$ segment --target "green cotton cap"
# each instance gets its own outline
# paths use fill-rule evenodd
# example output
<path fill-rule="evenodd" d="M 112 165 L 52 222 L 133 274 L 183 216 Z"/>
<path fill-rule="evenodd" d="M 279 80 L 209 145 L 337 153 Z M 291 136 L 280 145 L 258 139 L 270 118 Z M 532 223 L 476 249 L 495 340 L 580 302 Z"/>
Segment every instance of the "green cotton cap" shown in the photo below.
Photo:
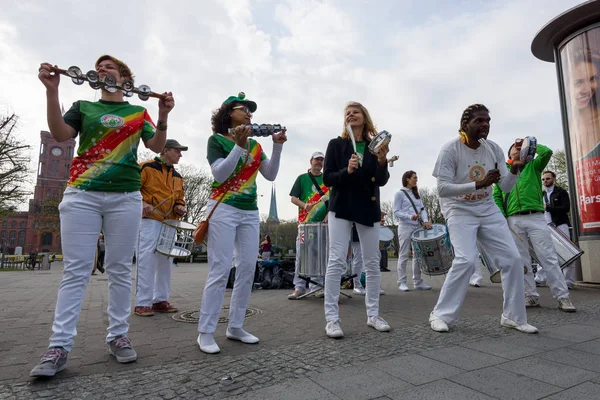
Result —
<path fill-rule="evenodd" d="M 231 96 L 226 99 L 223 103 L 223 105 L 224 105 L 235 102 L 241 103 L 247 106 L 249 110 L 253 113 L 255 112 L 257 108 L 257 104 L 253 101 L 245 99 L 245 94 L 244 92 L 240 92 L 237 96 Z"/>

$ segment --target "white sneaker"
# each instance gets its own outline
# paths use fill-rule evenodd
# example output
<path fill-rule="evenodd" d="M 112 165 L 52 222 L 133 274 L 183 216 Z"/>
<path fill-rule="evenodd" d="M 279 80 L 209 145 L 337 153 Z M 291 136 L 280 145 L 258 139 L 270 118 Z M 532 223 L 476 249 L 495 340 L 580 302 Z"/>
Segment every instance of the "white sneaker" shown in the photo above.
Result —
<path fill-rule="evenodd" d="M 525 300 L 525 304 L 527 308 L 534 307 L 539 307 L 540 305 L 539 297 L 530 295 L 526 295 Z"/>
<path fill-rule="evenodd" d="M 476 282 L 470 282 L 469 285 L 473 287 L 481 287 L 481 284 Z"/>
<path fill-rule="evenodd" d="M 340 326 L 340 319 L 327 323 L 326 328 L 326 333 L 328 337 L 333 338 L 341 338 L 345 335 L 344 334 Z"/>
<path fill-rule="evenodd" d="M 562 311 L 571 313 L 576 312 L 576 309 L 569 298 L 567 297 L 568 298 L 564 298 L 558 299 L 558 309 Z"/>
<path fill-rule="evenodd" d="M 358 288 L 356 286 L 353 290 L 354 295 L 355 294 L 364 296 L 366 292 L 367 291 L 363 288 Z"/>
<path fill-rule="evenodd" d="M 431 290 L 432 288 L 431 286 L 427 285 L 422 282 L 420 284 L 416 285 L 414 285 L 414 290 Z"/>
<path fill-rule="evenodd" d="M 405 281 L 401 281 L 399 285 L 399 290 L 401 291 L 405 291 L 403 292 L 409 291 L 409 290 L 408 286 L 407 286 Z"/>
<path fill-rule="evenodd" d="M 385 295 L 385 292 L 381 287 L 380 290 L 379 294 L 381 295 Z"/>
<path fill-rule="evenodd" d="M 220 348 L 215 341 L 212 334 L 204 334 L 200 333 L 198 336 L 197 341 L 201 351 L 208 354 L 215 354 L 220 352 Z"/>
<path fill-rule="evenodd" d="M 368 326 L 372 327 L 378 331 L 383 332 L 387 332 L 391 330 L 391 329 L 388 323 L 382 318 L 378 316 L 371 316 L 373 317 L 368 317 L 367 324 Z"/>
<path fill-rule="evenodd" d="M 235 340 L 240 341 L 247 344 L 255 344 L 259 342 L 259 340 L 256 336 L 252 335 L 241 328 L 230 328 L 228 327 L 226 331 L 226 337 L 231 340 Z"/>
<path fill-rule="evenodd" d="M 449 330 L 448 326 L 445 321 L 444 321 L 431 312 L 429 319 L 431 329 L 437 332 L 448 332 Z"/>
<path fill-rule="evenodd" d="M 503 327 L 512 328 L 524 333 L 530 333 L 528 334 L 538 333 L 538 329 L 535 327 L 527 323 L 523 324 L 524 325 L 519 325 L 515 322 L 514 321 L 507 318 L 502 314 L 501 319 L 501 324 Z"/>

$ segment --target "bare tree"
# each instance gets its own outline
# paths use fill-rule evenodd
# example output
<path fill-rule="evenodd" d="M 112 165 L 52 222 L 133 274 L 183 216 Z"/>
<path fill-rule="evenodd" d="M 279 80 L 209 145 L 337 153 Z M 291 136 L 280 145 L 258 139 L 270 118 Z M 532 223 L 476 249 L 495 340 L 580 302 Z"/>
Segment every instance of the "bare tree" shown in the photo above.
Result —
<path fill-rule="evenodd" d="M 393 201 L 386 201 L 382 203 L 381 202 L 380 209 L 381 207 L 381 212 L 385 213 L 384 221 L 384 225 L 389 226 L 397 226 L 398 222 L 398 220 L 394 215 Z"/>
<path fill-rule="evenodd" d="M 196 225 L 203 219 L 207 204 L 211 191 L 211 187 L 213 180 L 212 175 L 206 170 L 187 164 L 183 164 L 177 167 L 178 172 L 182 175 L 184 183 L 184 195 L 187 209 L 187 213 L 185 220 L 190 223 Z"/>
<path fill-rule="evenodd" d="M 7 116 L 0 116 L 0 219 L 16 210 L 17 205 L 26 203 L 30 192 L 26 188 L 25 184 L 29 179 L 30 146 L 23 143 L 20 139 L 16 137 L 16 129 L 18 118 L 16 114 L 13 113 Z"/>
<path fill-rule="evenodd" d="M 553 154 L 545 170 L 553 171 L 556 175 L 557 181 L 557 185 L 563 188 L 568 191 L 569 185 L 568 181 L 567 172 L 566 155 L 564 150 L 556 150 Z"/>
<path fill-rule="evenodd" d="M 439 200 L 439 196 L 436 189 L 432 189 L 425 187 L 419 189 L 419 193 L 425 209 L 428 215 L 429 222 L 434 223 L 445 224 L 445 219 L 442 214 L 440 205 Z"/>
<path fill-rule="evenodd" d="M 149 161 L 147 160 L 152 160 L 156 157 L 156 153 L 146 148 L 138 148 L 138 151 L 137 156 L 138 162 Z"/>

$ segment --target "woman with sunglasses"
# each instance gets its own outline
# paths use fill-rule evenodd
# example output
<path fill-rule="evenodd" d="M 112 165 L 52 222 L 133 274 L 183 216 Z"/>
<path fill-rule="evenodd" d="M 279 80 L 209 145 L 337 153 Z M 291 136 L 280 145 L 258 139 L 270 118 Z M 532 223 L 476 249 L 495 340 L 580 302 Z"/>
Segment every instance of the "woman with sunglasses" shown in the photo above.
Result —
<path fill-rule="evenodd" d="M 215 110 L 211 119 L 213 134 L 208 141 L 207 158 L 210 164 L 213 177 L 212 191 L 206 210 L 207 216 L 216 207 L 209 224 L 207 240 L 209 272 L 203 293 L 198 326 L 199 335 L 197 341 L 201 351 L 211 354 L 218 353 L 220 349 L 213 336 L 216 328 L 232 263 L 235 259 L 236 275 L 229 310 L 229 323 L 226 333 L 226 338 L 250 344 L 258 343 L 259 339 L 242 328 L 251 292 L 256 262 L 256 249 L 259 244 L 259 214 L 257 204 L 256 178 L 259 171 L 268 181 L 274 181 L 277 176 L 283 144 L 287 139 L 285 130 L 271 136 L 274 142 L 271 159 L 267 158 L 258 142 L 249 138 L 251 130 L 247 125 L 251 123 L 252 114 L 257 108 L 256 103 L 245 98 L 244 92 L 226 99 L 219 109 Z"/>
<path fill-rule="evenodd" d="M 365 302 L 368 316 L 367 325 L 379 331 L 389 331 L 390 327 L 384 319 L 379 316 L 379 302 L 381 275 L 380 266 L 379 233 L 381 213 L 379 188 L 385 185 L 389 178 L 387 159 L 388 146 L 381 146 L 377 154 L 372 154 L 368 148 L 369 143 L 377 133 L 368 111 L 361 103 L 351 102 L 345 108 L 344 127 L 340 136 L 330 141 L 326 152 L 323 177 L 324 184 L 330 188 L 330 206 L 328 216 L 329 240 L 329 257 L 325 280 L 325 299 L 326 335 L 333 338 L 340 338 L 344 335 L 340 325 L 338 300 L 340 292 L 340 279 L 346 265 L 346 256 L 352 233 L 352 224 L 355 223 L 360 243 L 366 278 L 366 289 Z M 351 128 L 353 139 L 348 135 L 347 124 Z"/>

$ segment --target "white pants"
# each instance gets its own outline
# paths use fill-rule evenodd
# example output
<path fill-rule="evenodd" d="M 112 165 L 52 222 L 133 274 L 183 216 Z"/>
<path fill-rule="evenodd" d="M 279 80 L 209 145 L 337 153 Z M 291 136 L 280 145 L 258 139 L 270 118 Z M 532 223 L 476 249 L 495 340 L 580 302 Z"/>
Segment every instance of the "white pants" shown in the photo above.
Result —
<path fill-rule="evenodd" d="M 353 279 L 354 288 L 363 288 L 362 284 L 360 280 L 363 268 L 363 261 L 361 247 L 360 242 L 351 242 L 351 275 L 357 275 Z"/>
<path fill-rule="evenodd" d="M 399 248 L 397 269 L 398 271 L 398 285 L 402 282 L 406 283 L 406 267 L 409 256 L 409 252 L 412 246 L 411 234 L 421 226 L 417 225 L 405 224 L 399 224 L 398 228 Z M 416 257 L 412 256 L 412 261 L 413 283 L 415 287 L 422 284 L 421 271 L 418 265 Z"/>
<path fill-rule="evenodd" d="M 211 333 L 215 332 L 224 297 L 226 287 L 233 260 L 236 268 L 235 282 L 230 302 L 229 319 L 229 328 L 242 328 L 252 288 L 256 265 L 256 249 L 259 244 L 259 215 L 258 210 L 242 210 L 226 204 L 220 203 L 211 218 L 209 224 L 207 244 L 209 271 L 202 298 L 198 328 L 199 333 Z M 212 209 L 216 202 L 211 199 L 207 207 L 207 216 Z"/>
<path fill-rule="evenodd" d="M 329 212 L 328 216 L 329 234 L 329 257 L 325 280 L 325 294 L 324 305 L 326 321 L 330 322 L 339 319 L 339 308 L 338 303 L 340 292 L 341 275 L 346 268 L 346 261 L 348 249 L 352 234 L 352 222 L 344 219 L 337 218 L 334 212 Z M 362 254 L 363 264 L 366 274 L 366 290 L 365 303 L 368 317 L 379 315 L 379 302 L 381 275 L 379 264 L 380 257 L 379 244 L 379 223 L 375 223 L 373 227 L 356 223 Z"/>
<path fill-rule="evenodd" d="M 118 336 L 126 336 L 129 328 L 127 320 L 131 312 L 132 270 L 132 263 L 142 213 L 142 198 L 140 192 L 116 193 L 85 191 L 68 187 L 59 206 L 61 225 L 61 239 L 64 262 L 63 277 L 59 287 L 51 338 L 50 347 L 62 347 L 68 352 L 72 351 L 73 340 L 77 333 L 76 328 L 86 289 L 93 268 L 99 234 L 103 231 L 106 248 L 105 259 L 105 267 L 109 282 L 108 286 L 109 298 L 107 311 L 109 320 L 107 342 L 114 340 Z"/>
<path fill-rule="evenodd" d="M 297 234 L 296 243 L 296 250 L 295 267 L 295 271 L 293 283 L 294 283 L 295 289 L 301 292 L 306 291 L 306 284 L 307 282 L 299 277 L 300 266 L 301 258 L 300 254 L 301 249 L 300 244 L 300 238 Z M 310 279 L 314 281 L 323 284 L 323 277 L 311 277 Z M 315 287 L 315 285 L 311 283 L 309 286 L 312 291 Z"/>
<path fill-rule="evenodd" d="M 482 273 L 482 266 L 480 262 L 478 257 L 476 262 L 474 265 L 474 270 L 472 275 L 470 278 L 469 283 L 472 285 L 481 285 L 483 280 Z"/>
<path fill-rule="evenodd" d="M 478 263 L 478 252 L 476 246 L 477 239 L 484 246 L 491 260 L 501 271 L 502 283 L 504 294 L 503 315 L 521 325 L 527 322 L 524 294 L 523 267 L 515 244 L 511 236 L 505 219 L 499 210 L 492 215 L 485 217 L 468 216 L 464 215 L 450 217 L 447 222 L 451 241 L 454 247 L 455 257 L 444 283 L 437 303 L 433 311 L 434 315 L 440 318 L 448 324 L 452 323 L 458 319 L 460 309 L 465 298 L 469 283 L 469 278 L 473 272 L 474 265 Z"/>
<path fill-rule="evenodd" d="M 528 238 L 530 239 L 538 259 L 543 269 L 546 270 L 547 281 L 554 299 L 570 297 L 564 276 L 558 264 L 558 259 L 546 221 L 542 213 L 526 215 L 513 215 L 508 218 L 508 224 L 517 236 L 513 235 L 514 240 L 521 256 L 522 264 L 527 267 L 527 272 L 525 276 L 525 295 L 540 296 L 537 291 L 531 266 L 531 257 L 529 250 Z"/>
<path fill-rule="evenodd" d="M 144 218 L 141 223 L 138 242 L 136 264 L 136 283 L 135 306 L 147 306 L 163 301 L 168 301 L 170 295 L 170 291 L 172 267 L 172 258 L 166 256 L 155 251 L 158 238 L 162 226 L 162 222 L 152 219 Z"/>

